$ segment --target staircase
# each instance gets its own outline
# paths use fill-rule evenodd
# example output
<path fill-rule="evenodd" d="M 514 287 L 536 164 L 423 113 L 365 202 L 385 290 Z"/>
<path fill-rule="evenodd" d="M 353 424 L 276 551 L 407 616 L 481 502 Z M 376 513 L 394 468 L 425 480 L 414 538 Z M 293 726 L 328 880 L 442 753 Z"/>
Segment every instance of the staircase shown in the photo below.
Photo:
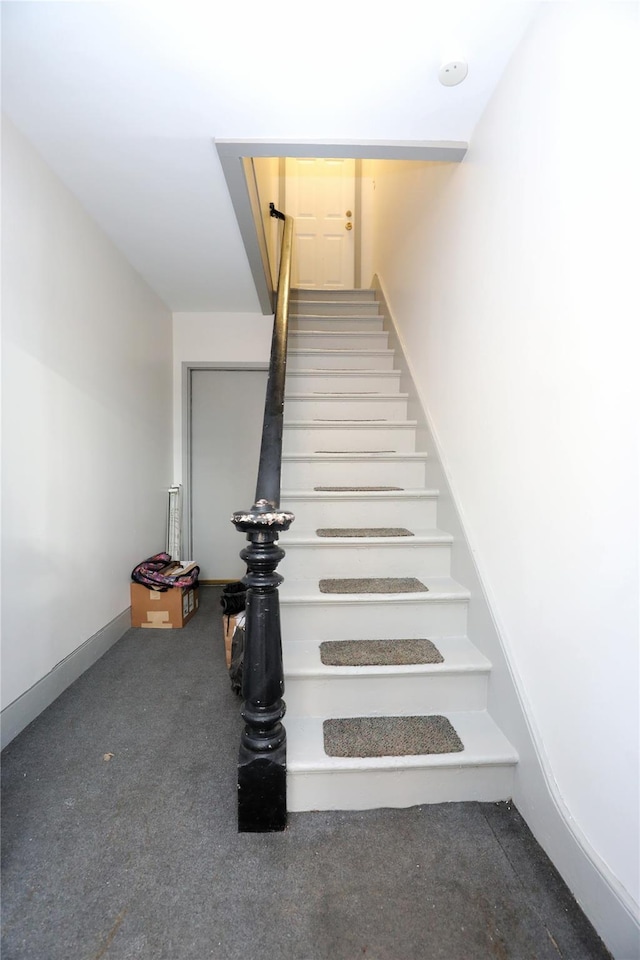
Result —
<path fill-rule="evenodd" d="M 437 527 L 438 491 L 426 488 L 426 453 L 416 451 L 416 422 L 407 419 L 407 394 L 400 392 L 400 378 L 374 291 L 291 291 L 289 353 L 287 368 L 281 506 L 295 514 L 295 524 L 280 538 L 287 555 L 278 568 L 285 578 L 280 597 L 287 709 L 288 761 L 288 807 L 290 811 L 398 807 L 434 802 L 509 798 L 517 754 L 485 709 L 491 665 L 466 635 L 469 592 L 450 577 L 451 536 Z M 330 755 L 325 750 L 324 723 L 345 718 L 360 718 L 365 737 L 358 756 Z M 403 754 L 376 756 L 382 733 L 396 725 L 401 727 Z M 425 752 L 417 732 L 435 724 L 435 752 Z M 458 743 L 451 753 L 437 738 L 443 725 Z M 333 723 L 326 732 L 343 734 L 336 752 L 350 752 L 339 745 L 354 732 Z M 377 641 L 392 640 L 393 644 L 340 644 L 334 641 Z M 367 739 L 368 725 L 378 726 Z"/>

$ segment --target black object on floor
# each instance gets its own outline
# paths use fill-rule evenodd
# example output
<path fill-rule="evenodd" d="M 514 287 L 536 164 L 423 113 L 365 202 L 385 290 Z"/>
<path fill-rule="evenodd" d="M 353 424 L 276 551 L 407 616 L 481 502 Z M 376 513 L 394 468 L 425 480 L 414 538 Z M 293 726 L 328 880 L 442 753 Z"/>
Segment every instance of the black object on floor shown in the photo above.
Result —
<path fill-rule="evenodd" d="M 220 602 L 225 615 L 234 616 L 246 609 L 246 600 L 247 586 L 241 581 L 237 581 L 225 585 L 222 589 L 222 594 L 220 598 Z"/>
<path fill-rule="evenodd" d="M 241 725 L 238 702 L 230 688 L 225 662 L 218 588 L 202 587 L 200 610 L 184 629 L 155 631 L 134 628 L 5 749 L 2 756 L 3 960 L 304 960 L 530 960 L 610 960 L 606 949 L 514 807 L 507 803 L 455 803 L 399 809 L 291 814 L 285 833 L 238 834 L 236 821 L 237 759 Z"/>

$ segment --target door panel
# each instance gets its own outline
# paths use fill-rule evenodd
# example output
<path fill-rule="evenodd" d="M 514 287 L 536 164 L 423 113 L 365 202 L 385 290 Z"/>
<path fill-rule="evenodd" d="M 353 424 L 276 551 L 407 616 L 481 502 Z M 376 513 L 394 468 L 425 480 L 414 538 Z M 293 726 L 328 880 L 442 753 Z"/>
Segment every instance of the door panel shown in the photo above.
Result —
<path fill-rule="evenodd" d="M 254 502 L 268 370 L 251 370 L 197 369 L 191 371 L 191 503 L 193 558 L 201 566 L 201 578 L 205 580 L 233 580 L 243 577 L 247 569 L 238 555 L 247 543 L 229 520 L 234 511 L 249 509 Z"/>
<path fill-rule="evenodd" d="M 285 210 L 295 219 L 294 235 L 293 278 L 292 285 L 322 289 L 351 289 L 354 285 L 355 230 L 346 229 L 347 222 L 353 223 L 355 200 L 355 161 L 351 159 L 317 158 L 286 158 Z"/>

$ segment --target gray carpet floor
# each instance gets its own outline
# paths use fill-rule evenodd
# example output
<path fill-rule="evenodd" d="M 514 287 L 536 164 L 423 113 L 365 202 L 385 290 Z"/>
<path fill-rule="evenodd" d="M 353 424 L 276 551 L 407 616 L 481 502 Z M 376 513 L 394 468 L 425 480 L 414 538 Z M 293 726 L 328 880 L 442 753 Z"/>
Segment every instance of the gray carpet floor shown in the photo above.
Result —
<path fill-rule="evenodd" d="M 603 960 L 609 955 L 512 804 L 445 804 L 398 810 L 293 814 L 284 834 L 237 834 L 235 767 L 239 730 L 238 701 L 231 691 L 225 671 L 218 588 L 204 588 L 199 612 L 183 630 L 132 630 L 6 748 L 2 755 L 3 960 L 320 960 Z"/>

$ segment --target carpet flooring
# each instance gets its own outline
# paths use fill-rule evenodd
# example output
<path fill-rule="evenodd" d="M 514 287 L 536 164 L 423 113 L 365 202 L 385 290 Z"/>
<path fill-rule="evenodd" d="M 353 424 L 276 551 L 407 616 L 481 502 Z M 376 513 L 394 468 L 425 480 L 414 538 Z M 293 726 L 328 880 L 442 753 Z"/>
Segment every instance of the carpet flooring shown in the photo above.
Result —
<path fill-rule="evenodd" d="M 317 454 L 341 454 L 345 455 L 347 454 L 352 455 L 391 454 L 397 452 L 394 450 L 318 450 L 313 452 Z"/>
<path fill-rule="evenodd" d="M 449 719 L 439 715 L 424 716 L 376 717 L 364 717 L 342 718 L 325 720 L 323 726 L 324 748 L 327 755 L 337 757 L 357 757 L 414 756 L 460 752 L 464 750 L 463 744 Z"/>
<path fill-rule="evenodd" d="M 202 588 L 200 610 L 183 630 L 132 630 L 17 737 L 2 754 L 3 960 L 376 960 L 611 960 L 606 950 L 516 810 L 510 803 L 460 803 L 369 811 L 291 814 L 284 834 L 238 834 L 236 827 L 236 758 L 240 731 L 239 706 L 225 671 L 218 588 Z"/>
<path fill-rule="evenodd" d="M 402 577 L 398 578 L 324 578 L 319 581 L 319 589 L 321 593 L 342 594 L 391 594 L 428 592 L 428 588 L 417 578 Z"/>
<path fill-rule="evenodd" d="M 412 537 L 415 535 L 406 528 L 320 528 L 316 530 L 317 536 L 323 538 L 338 538 L 342 537 L 347 538 L 402 537 Z"/>
<path fill-rule="evenodd" d="M 371 492 L 394 491 L 400 491 L 405 488 L 394 486 L 315 486 L 313 491 L 336 492 Z"/>
<path fill-rule="evenodd" d="M 394 639 L 392 640 L 369 640 L 325 641 L 320 644 L 320 655 L 322 664 L 332 666 L 372 666 L 442 663 L 444 659 L 435 645 L 427 639 Z"/>

